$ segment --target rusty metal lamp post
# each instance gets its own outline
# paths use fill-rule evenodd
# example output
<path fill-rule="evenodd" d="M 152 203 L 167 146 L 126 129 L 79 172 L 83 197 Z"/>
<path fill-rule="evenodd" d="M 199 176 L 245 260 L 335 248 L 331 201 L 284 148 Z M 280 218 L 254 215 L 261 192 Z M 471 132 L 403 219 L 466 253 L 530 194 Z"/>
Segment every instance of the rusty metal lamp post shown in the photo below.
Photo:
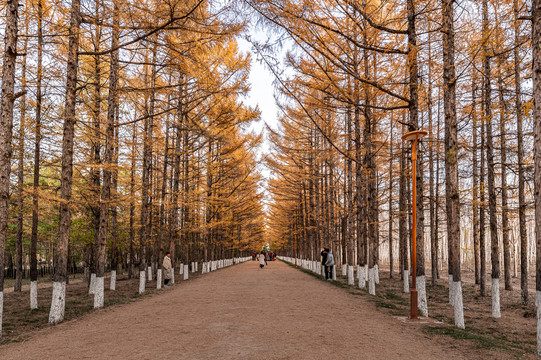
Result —
<path fill-rule="evenodd" d="M 412 230 L 411 234 L 412 238 L 411 247 L 412 275 L 412 288 L 410 291 L 410 319 L 414 320 L 418 318 L 418 303 L 416 285 L 416 211 L 416 180 L 417 150 L 418 140 L 428 134 L 426 131 L 419 130 L 406 133 L 401 138 L 406 141 L 411 141 L 412 145 L 412 154 L 411 158 L 412 164 Z"/>

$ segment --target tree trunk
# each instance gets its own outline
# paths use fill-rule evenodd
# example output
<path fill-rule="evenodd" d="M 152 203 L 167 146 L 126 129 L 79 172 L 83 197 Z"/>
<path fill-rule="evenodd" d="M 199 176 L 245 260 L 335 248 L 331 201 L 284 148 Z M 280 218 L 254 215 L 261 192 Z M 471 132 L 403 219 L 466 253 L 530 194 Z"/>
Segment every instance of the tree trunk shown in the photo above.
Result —
<path fill-rule="evenodd" d="M 394 277 L 394 269 L 393 246 L 393 213 L 392 209 L 393 191 L 393 156 L 393 120 L 391 115 L 390 127 L 389 156 L 389 196 L 388 209 L 389 213 L 388 218 L 388 236 L 389 250 L 390 278 L 393 279 Z"/>
<path fill-rule="evenodd" d="M 400 261 L 401 265 L 400 269 L 404 285 L 404 292 L 409 292 L 409 273 L 408 248 L 407 243 L 408 245 L 407 221 L 409 216 L 407 208 L 407 202 L 406 198 L 407 194 L 406 183 L 406 161 L 405 146 L 403 142 L 401 146 L 400 157 L 399 200 L 399 231 Z"/>
<path fill-rule="evenodd" d="M 158 272 L 164 271 L 161 268 L 161 260 L 163 255 L 166 255 L 162 252 L 162 248 L 165 244 L 166 228 L 167 223 L 166 218 L 166 213 L 165 206 L 167 191 L 167 180 L 169 156 L 169 134 L 170 128 L 169 113 L 166 119 L 165 134 L 165 138 L 163 160 L 163 170 L 162 174 L 160 206 L 159 223 L 159 236 L 158 257 L 157 255 L 158 263 Z M 160 281 L 157 281 L 157 288 L 161 288 L 161 278 Z M 168 249 L 171 244 L 167 244 Z M 170 103 L 170 96 L 168 101 Z"/>
<path fill-rule="evenodd" d="M 514 58 L 515 105 L 517 133 L 517 152 L 518 174 L 518 188 L 519 206 L 518 210 L 519 218 L 520 250 L 521 286 L 521 296 L 522 304 L 526 305 L 528 301 L 528 242 L 526 224 L 525 180 L 524 171 L 524 152 L 523 129 L 523 125 L 521 89 L 520 61 L 518 44 L 520 43 L 519 22 L 519 10 L 518 1 L 514 0 L 514 35 L 515 39 Z"/>
<path fill-rule="evenodd" d="M 94 132 L 91 147 L 91 165 L 90 176 L 92 184 L 92 198 L 90 208 L 92 213 L 92 217 L 94 230 L 94 241 L 89 250 L 92 254 L 89 256 L 90 262 L 90 270 L 91 276 L 89 286 L 89 294 L 94 294 L 96 282 L 96 275 L 98 271 L 98 262 L 100 242 L 100 228 L 102 225 L 100 199 L 101 179 L 101 172 L 100 168 L 102 164 L 101 157 L 102 128 L 100 115 L 101 111 L 101 56 L 98 54 L 92 56 L 94 73 L 92 74 L 93 82 L 91 89 L 92 92 L 91 115 Z M 101 33 L 101 29 L 98 24 L 95 30 L 93 43 L 95 53 L 100 51 Z M 100 17 L 99 13 L 101 3 L 96 0 L 96 17 Z"/>
<path fill-rule="evenodd" d="M 345 239 L 347 246 L 347 269 L 348 285 L 354 285 L 354 247 L 353 224 L 354 205 L 353 202 L 353 166 L 351 158 L 348 158 L 346 164 L 346 181 L 347 187 L 346 192 L 347 208 L 346 219 L 346 239 Z M 347 131 L 347 144 L 348 154 L 352 154 L 352 135 L 353 131 L 351 122 L 351 109 L 348 109 L 346 117 L 347 121 L 346 127 Z"/>
<path fill-rule="evenodd" d="M 110 69 L 107 118 L 105 133 L 105 148 L 103 162 L 103 185 L 101 191 L 101 195 L 99 219 L 100 219 L 99 226 L 98 242 L 96 248 L 96 279 L 94 291 L 94 308 L 101 308 L 104 304 L 104 282 L 106 253 L 109 219 L 109 212 L 111 205 L 111 188 L 113 168 L 114 143 L 115 145 L 114 134 L 117 97 L 118 75 L 118 50 L 110 52 Z M 111 49 L 115 49 L 118 44 L 119 35 L 118 24 L 118 9 L 115 1 L 115 8 L 113 22 L 113 32 L 111 40 Z M 116 269 L 112 268 L 115 272 L 112 276 L 112 281 L 116 280 Z"/>
<path fill-rule="evenodd" d="M 416 273 L 411 276 L 416 276 L 417 280 L 418 301 L 419 307 L 422 316 L 428 316 L 428 310 L 426 292 L 425 263 L 424 250 L 424 231 L 423 180 L 422 157 L 420 151 L 416 176 L 417 180 L 416 186 L 417 204 L 417 211 L 418 217 L 416 225 Z M 418 121 L 418 91 L 419 87 L 418 64 L 418 52 L 416 28 L 416 13 L 414 0 L 407 0 L 408 25 L 407 29 L 408 37 L 408 59 L 409 81 L 409 94 L 410 98 L 409 109 L 409 123 L 412 128 L 417 130 L 419 126 Z"/>
<path fill-rule="evenodd" d="M 500 309 L 499 280 L 500 274 L 499 244 L 497 230 L 497 217 L 495 183 L 493 146 L 492 123 L 491 87 L 490 58 L 488 52 L 488 39 L 486 36 L 483 48 L 484 54 L 483 68 L 485 81 L 484 102 L 484 115 L 486 123 L 487 149 L 486 147 L 487 157 L 487 175 L 488 189 L 489 211 L 489 221 L 491 240 L 491 265 L 492 269 L 491 273 L 492 287 L 492 318 L 501 318 Z M 483 0 L 483 33 L 488 35 L 488 7 L 487 0 Z"/>
<path fill-rule="evenodd" d="M 535 140 L 534 147 L 534 162 L 535 172 L 534 179 L 535 225 L 537 230 L 535 234 L 536 238 L 536 296 L 537 318 L 537 353 L 541 356 L 541 230 L 541 134 L 541 0 L 532 0 L 532 17 L 533 21 L 532 28 L 532 48 L 533 70 L 533 102 L 534 136 Z"/>
<path fill-rule="evenodd" d="M 135 220 L 135 174 L 136 152 L 137 129 L 137 125 L 135 124 L 133 125 L 132 144 L 131 161 L 130 180 L 130 202 L 129 225 L 129 252 L 130 262 L 128 276 L 131 279 L 135 274 L 135 254 L 134 250 L 135 234 L 134 224 Z"/>
<path fill-rule="evenodd" d="M 18 180 L 17 185 L 17 222 L 16 245 L 16 278 L 14 286 L 14 291 L 19 293 L 22 289 L 23 261 L 23 207 L 24 197 L 23 193 L 24 181 L 24 139 L 26 128 L 26 94 L 21 97 L 20 114 L 19 135 L 18 158 L 18 165 L 17 176 Z M 25 55 L 23 55 L 21 86 L 21 90 L 25 93 L 27 84 L 26 79 L 27 57 L 26 55 L 28 47 L 28 37 L 25 35 L 24 42 L 23 51 Z M 28 11 L 25 11 L 25 34 L 28 34 Z"/>
<path fill-rule="evenodd" d="M 80 16 L 80 0 L 73 0 L 71 10 L 69 36 L 68 55 L 66 85 L 66 93 L 64 113 L 64 127 L 63 132 L 62 155 L 61 185 L 60 194 L 62 200 L 59 205 L 60 210 L 59 217 L 59 228 L 57 238 L 57 244 L 54 274 L 53 281 L 53 292 L 51 306 L 49 316 L 49 323 L 58 323 L 64 319 L 67 272 L 68 249 L 71 215 L 71 207 L 73 164 L 74 133 L 75 121 L 78 59 Z"/>
<path fill-rule="evenodd" d="M 501 215 L 502 219 L 502 232 L 504 263 L 504 276 L 505 290 L 512 291 L 511 270 L 511 247 L 509 234 L 510 230 L 508 218 L 508 204 L 507 181 L 507 158 L 506 135 L 505 122 L 506 106 L 504 98 L 504 90 L 505 92 L 501 70 L 503 66 L 501 55 L 498 59 L 498 67 L 499 75 L 498 79 L 500 115 L 499 114 L 500 126 L 500 146 L 501 168 L 501 203 L 502 211 Z"/>
<path fill-rule="evenodd" d="M 42 81 L 43 75 L 42 70 L 43 34 L 42 22 L 43 16 L 43 5 L 42 0 L 38 0 L 37 7 L 37 52 L 36 97 L 35 124 L 34 170 L 33 179 L 33 189 L 32 196 L 33 200 L 32 209 L 32 223 L 30 253 L 30 309 L 38 309 L 37 294 L 37 281 L 38 277 L 37 262 L 37 247 L 38 233 L 39 211 L 39 196 L 40 164 L 41 124 L 42 96 Z"/>
<path fill-rule="evenodd" d="M 454 14 L 454 0 L 443 0 L 443 31 L 443 71 L 445 127 L 445 158 L 446 180 L 446 202 L 448 239 L 451 251 L 449 255 L 451 259 L 453 280 L 452 302 L 454 309 L 455 327 L 464 328 L 464 321 L 462 297 L 460 253 L 460 215 L 458 165 L 458 138 L 456 108 L 456 86 L 455 65 Z"/>
<path fill-rule="evenodd" d="M 485 187 L 485 161 L 486 158 L 485 153 L 485 138 L 486 120 L 483 114 L 480 132 L 480 154 L 481 158 L 480 161 L 479 186 L 479 233 L 480 255 L 480 296 L 486 296 L 486 239 L 485 232 L 486 234 L 485 219 L 485 196 L 486 192 Z M 482 105 L 482 111 L 484 115 L 486 105 L 484 100 L 485 98 L 484 94 L 487 87 L 483 86 L 482 97 L 483 98 Z M 483 83 L 485 81 L 483 76 Z"/>
<path fill-rule="evenodd" d="M 150 112 L 148 110 L 144 121 L 143 152 L 142 190 L 141 188 L 142 200 L 140 220 L 139 271 L 140 272 L 139 279 L 139 293 L 141 294 L 145 292 L 147 257 L 147 243 L 150 236 L 149 221 L 149 215 L 150 201 L 149 193 L 152 159 L 152 148 L 151 144 L 153 140 L 153 116 L 150 116 Z M 145 85 L 147 82 L 148 71 L 145 67 Z"/>
<path fill-rule="evenodd" d="M 472 108 L 471 112 L 472 116 L 472 165 L 473 169 L 472 200 L 472 212 L 474 252 L 474 266 L 475 284 L 480 284 L 480 256 L 479 233 L 479 174 L 477 152 L 478 151 L 477 144 L 477 140 L 478 136 L 477 131 L 477 126 L 478 118 L 477 120 L 476 95 L 476 84 L 477 79 L 475 75 L 476 74 L 474 69 L 472 69 Z"/>
<path fill-rule="evenodd" d="M 434 182 L 434 142 L 433 119 L 432 106 L 433 108 L 432 93 L 432 62 L 431 39 L 431 35 L 429 32 L 428 47 L 428 55 L 429 59 L 428 68 L 428 87 L 427 102 L 428 110 L 429 132 L 429 139 L 430 143 L 429 154 L 429 191 L 430 195 L 429 200 L 430 226 L 431 264 L 431 283 L 434 287 L 437 283 L 438 277 L 438 256 L 437 229 L 435 223 L 435 215 L 436 209 L 435 205 Z"/>
<path fill-rule="evenodd" d="M 11 165 L 12 150 L 13 110 L 15 98 L 14 90 L 17 47 L 18 19 L 18 1 L 14 0 L 7 0 L 6 4 L 5 41 L 2 77 L 2 87 L 0 111 L 0 218 L 0 338 L 2 334 L 3 293 L 4 285 L 4 258 L 7 234 L 8 215 L 9 203 L 9 192 Z"/>

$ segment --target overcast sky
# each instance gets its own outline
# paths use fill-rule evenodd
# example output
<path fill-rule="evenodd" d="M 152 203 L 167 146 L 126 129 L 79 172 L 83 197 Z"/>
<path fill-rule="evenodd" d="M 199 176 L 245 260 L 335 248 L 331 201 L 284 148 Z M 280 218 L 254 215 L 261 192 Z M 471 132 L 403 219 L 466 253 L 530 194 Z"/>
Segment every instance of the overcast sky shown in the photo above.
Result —
<path fill-rule="evenodd" d="M 275 103 L 273 82 L 275 77 L 261 62 L 257 60 L 257 56 L 252 52 L 252 46 L 246 39 L 238 38 L 239 49 L 243 52 L 248 52 L 252 54 L 251 65 L 251 70 L 249 79 L 251 88 L 249 95 L 243 101 L 250 106 L 258 106 L 261 112 L 261 121 L 252 125 L 251 130 L 259 134 L 263 132 L 265 127 L 265 123 L 275 129 L 277 128 L 278 120 L 278 109 Z M 264 133 L 264 142 L 258 150 L 259 158 L 269 152 L 269 145 L 266 137 Z M 262 40 L 267 36 L 262 32 L 251 29 L 250 36 L 258 40 Z M 261 173 L 266 180 L 270 178 L 271 174 L 269 170 L 261 165 L 260 169 Z M 266 181 L 260 186 L 267 197 L 269 194 L 266 188 Z M 265 204 L 268 201 L 264 200 Z"/>

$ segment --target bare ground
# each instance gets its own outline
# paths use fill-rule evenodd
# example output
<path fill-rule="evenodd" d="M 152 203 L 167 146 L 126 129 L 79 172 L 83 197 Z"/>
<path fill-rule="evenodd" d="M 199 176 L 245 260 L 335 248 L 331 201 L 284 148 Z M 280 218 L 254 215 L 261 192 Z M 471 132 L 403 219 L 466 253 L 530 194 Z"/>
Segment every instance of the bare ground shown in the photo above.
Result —
<path fill-rule="evenodd" d="M 151 359 L 160 358 L 183 359 L 440 359 L 502 358 L 507 356 L 485 349 L 480 351 L 466 342 L 444 337 L 433 338 L 423 333 L 424 323 L 406 321 L 377 310 L 376 305 L 365 296 L 358 296 L 292 268 L 282 262 L 273 262 L 261 271 L 257 263 L 252 261 L 211 273 L 192 281 L 180 283 L 161 292 L 160 296 L 150 296 L 131 303 L 94 312 L 84 317 L 36 332 L 26 341 L 4 345 L 0 349 L 0 359 Z"/>

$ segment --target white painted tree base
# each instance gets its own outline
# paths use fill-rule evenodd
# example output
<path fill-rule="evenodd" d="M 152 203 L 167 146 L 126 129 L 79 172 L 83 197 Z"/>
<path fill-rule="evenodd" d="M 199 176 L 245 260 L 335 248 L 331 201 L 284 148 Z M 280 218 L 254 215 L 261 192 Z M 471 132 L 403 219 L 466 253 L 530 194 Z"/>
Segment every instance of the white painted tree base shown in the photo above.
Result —
<path fill-rule="evenodd" d="M 171 271 L 171 274 L 170 285 L 174 285 L 175 283 L 175 276 L 174 271 Z"/>
<path fill-rule="evenodd" d="M 359 279 L 360 277 L 361 268 L 360 265 L 357 265 L 356 268 L 356 278 Z"/>
<path fill-rule="evenodd" d="M 537 354 L 541 356 L 541 291 L 536 291 L 536 299 L 537 319 Z"/>
<path fill-rule="evenodd" d="M 51 306 L 49 316 L 49 323 L 54 324 L 61 322 L 64 318 L 65 304 L 66 286 L 66 282 L 53 282 L 53 288 Z"/>
<path fill-rule="evenodd" d="M 349 265 L 348 268 L 348 285 L 354 285 L 354 267 L 351 265 Z"/>
<path fill-rule="evenodd" d="M 188 280 L 189 274 L 189 272 L 188 265 L 184 265 L 184 270 L 183 277 L 184 275 L 183 279 L 185 280 Z"/>
<path fill-rule="evenodd" d="M 337 280 L 336 275 L 336 265 L 333 265 L 332 268 L 332 280 Z"/>
<path fill-rule="evenodd" d="M 147 274 L 148 278 L 147 281 L 152 281 L 153 278 L 152 273 L 152 267 L 150 266 L 148 266 L 147 270 Z"/>
<path fill-rule="evenodd" d="M 465 329 L 464 316 L 463 301 L 461 281 L 458 281 L 453 283 L 454 293 L 455 297 L 453 301 L 454 305 L 454 314 L 455 326 L 462 329 Z"/>
<path fill-rule="evenodd" d="M 500 303 L 500 289 L 499 278 L 492 278 L 492 318 L 497 319 L 501 318 Z"/>
<path fill-rule="evenodd" d="M 380 281 L 379 276 L 379 267 L 377 263 L 374 268 L 374 272 L 375 282 L 377 284 L 379 284 Z"/>
<path fill-rule="evenodd" d="M 376 295 L 375 288 L 375 269 L 373 268 L 369 268 L 368 273 L 369 295 Z"/>
<path fill-rule="evenodd" d="M 342 264 L 342 268 L 341 271 L 343 277 L 344 275 L 344 278 L 347 274 L 347 266 L 346 264 Z"/>
<path fill-rule="evenodd" d="M 139 273 L 139 294 L 143 294 L 145 292 L 146 276 L 146 272 L 143 270 L 142 269 Z"/>
<path fill-rule="evenodd" d="M 364 290 L 366 289 L 366 277 L 365 266 L 363 266 L 359 269 L 361 269 L 359 272 L 358 287 L 359 289 Z"/>
<path fill-rule="evenodd" d="M 368 264 L 365 264 L 361 270 L 364 272 L 365 281 L 369 280 L 368 279 Z"/>
<path fill-rule="evenodd" d="M 157 272 L 157 289 L 161 289 L 162 287 L 162 269 L 158 269 Z"/>
<path fill-rule="evenodd" d="M 206 264 L 204 261 L 202 264 L 202 270 L 201 274 L 205 274 L 206 272 Z"/>
<path fill-rule="evenodd" d="M 33 310 L 38 308 L 38 300 L 37 293 L 38 295 L 37 289 L 38 291 L 38 286 L 37 281 L 31 281 L 30 286 L 30 308 Z"/>
<path fill-rule="evenodd" d="M 184 270 L 184 267 L 182 263 L 181 263 L 179 267 L 179 275 L 182 275 Z"/>
<path fill-rule="evenodd" d="M 416 287 L 418 294 L 418 307 L 420 311 L 421 315 L 421 316 L 428 317 L 428 310 L 426 292 L 426 278 L 423 274 L 423 276 L 417 276 L 416 281 Z"/>
<path fill-rule="evenodd" d="M 195 271 L 198 272 L 198 262 L 195 262 Z"/>
<path fill-rule="evenodd" d="M 454 290 L 454 288 L 453 275 L 451 274 L 448 275 L 449 297 L 449 304 L 453 306 L 453 302 L 455 297 Z"/>
<path fill-rule="evenodd" d="M 96 277 L 95 285 L 94 302 L 94 308 L 102 308 L 104 305 L 104 277 Z"/>
<path fill-rule="evenodd" d="M 89 292 L 90 295 L 93 295 L 95 290 L 95 283 L 96 275 L 95 273 L 91 273 L 90 279 Z"/>
<path fill-rule="evenodd" d="M 110 290 L 115 291 L 116 289 L 116 279 L 117 275 L 116 270 L 111 270 L 110 285 Z"/>
<path fill-rule="evenodd" d="M 409 270 L 403 270 L 403 292 L 405 293 L 409 293 Z"/>

